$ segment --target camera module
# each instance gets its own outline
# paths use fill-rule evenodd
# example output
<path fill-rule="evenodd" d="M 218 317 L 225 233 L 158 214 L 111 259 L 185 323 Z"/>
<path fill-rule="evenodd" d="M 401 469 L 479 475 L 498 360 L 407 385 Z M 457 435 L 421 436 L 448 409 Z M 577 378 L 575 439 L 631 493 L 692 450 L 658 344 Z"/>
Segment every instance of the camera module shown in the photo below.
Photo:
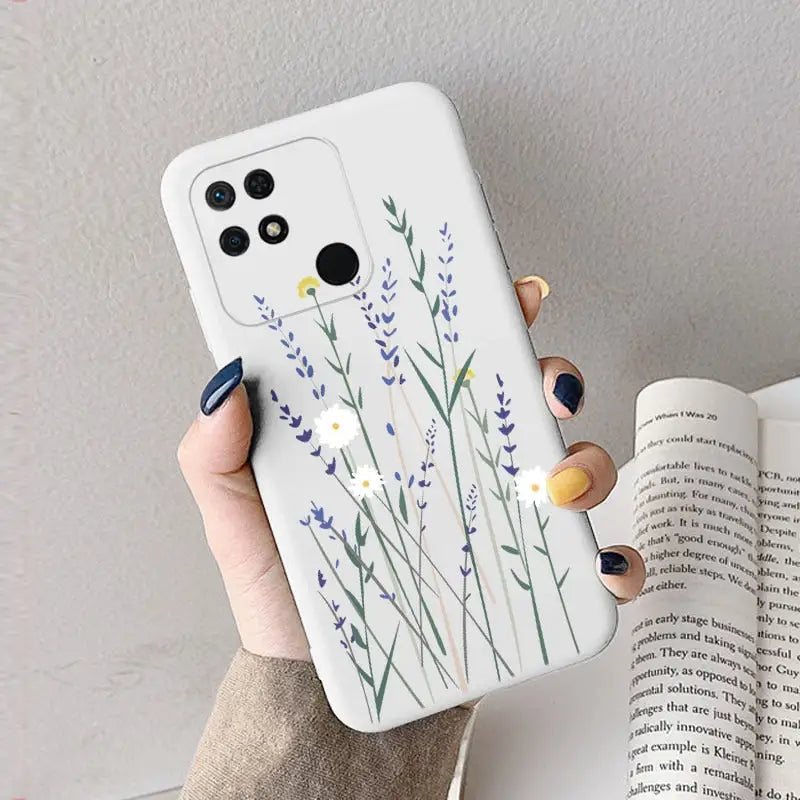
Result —
<path fill-rule="evenodd" d="M 241 255 L 248 249 L 250 241 L 249 236 L 243 228 L 237 226 L 233 226 L 225 229 L 220 236 L 219 240 L 221 249 L 229 256 L 237 256 Z"/>
<path fill-rule="evenodd" d="M 255 169 L 248 173 L 244 180 L 244 186 L 245 190 L 249 196 L 255 199 L 264 199 L 272 193 L 274 186 L 274 180 L 271 174 L 267 171 L 263 169 Z"/>
<path fill-rule="evenodd" d="M 264 241 L 269 244 L 275 244 L 281 242 L 288 236 L 289 228 L 287 221 L 282 216 L 275 214 L 266 216 L 262 219 L 259 225 L 259 234 Z"/>
<path fill-rule="evenodd" d="M 207 204 L 212 208 L 216 210 L 224 210 L 228 209 L 234 204 L 235 198 L 235 192 L 232 186 L 228 183 L 224 181 L 218 181 L 213 183 L 207 188 L 205 196 Z"/>
<path fill-rule="evenodd" d="M 320 277 L 324 282 L 336 286 L 344 285 L 352 280 L 358 272 L 359 266 L 358 256 L 354 249 L 345 243 L 338 242 L 327 245 L 321 249 L 316 258 L 316 268 Z"/>

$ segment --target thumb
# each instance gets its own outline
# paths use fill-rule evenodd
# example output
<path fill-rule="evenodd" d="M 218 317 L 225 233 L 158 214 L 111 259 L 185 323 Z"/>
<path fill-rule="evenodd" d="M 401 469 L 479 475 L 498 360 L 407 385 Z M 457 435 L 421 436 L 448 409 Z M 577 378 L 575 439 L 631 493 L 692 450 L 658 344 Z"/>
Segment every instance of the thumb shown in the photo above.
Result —
<path fill-rule="evenodd" d="M 300 624 L 248 458 L 254 426 L 244 385 L 241 359 L 236 359 L 221 369 L 205 389 L 201 403 L 202 412 L 191 425 L 178 447 L 178 462 L 203 518 L 207 541 L 220 570 L 244 647 L 252 652 L 263 655 L 275 654 L 275 645 L 287 657 L 303 658 L 306 645 Z"/>
<path fill-rule="evenodd" d="M 239 358 L 217 372 L 204 393 L 202 404 L 203 413 L 196 418 L 184 437 L 178 449 L 178 459 L 184 476 L 202 515 L 209 545 L 226 580 L 231 577 L 244 584 L 252 581 L 277 561 L 277 553 L 248 459 L 253 429 L 247 396 L 242 383 L 242 366 Z"/>

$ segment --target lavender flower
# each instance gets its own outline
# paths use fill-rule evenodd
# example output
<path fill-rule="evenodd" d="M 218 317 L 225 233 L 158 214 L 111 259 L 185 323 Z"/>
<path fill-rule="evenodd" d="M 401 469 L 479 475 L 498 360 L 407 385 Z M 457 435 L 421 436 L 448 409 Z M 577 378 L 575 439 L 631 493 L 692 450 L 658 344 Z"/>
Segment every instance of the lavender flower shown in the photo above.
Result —
<path fill-rule="evenodd" d="M 464 552 L 463 563 L 459 567 L 462 578 L 462 644 L 464 655 L 465 671 L 468 680 L 469 670 L 469 662 L 467 656 L 467 648 L 468 644 L 467 637 L 466 617 L 467 603 L 471 596 L 467 591 L 467 579 L 473 572 L 473 568 L 470 564 L 471 545 L 469 539 L 476 531 L 477 500 L 478 496 L 476 485 L 472 484 L 468 492 L 465 502 L 465 509 L 468 515 L 466 529 L 467 541 L 460 549 Z"/>
<path fill-rule="evenodd" d="M 300 377 L 309 380 L 312 386 L 312 394 L 317 401 L 323 398 L 326 390 L 324 384 L 316 384 L 314 367 L 297 342 L 295 334 L 284 326 L 283 319 L 277 317 L 274 310 L 265 303 L 265 298 L 253 295 L 262 319 L 266 321 L 269 329 L 276 332 L 282 345 L 286 348 L 286 358 L 294 363 L 295 370 Z"/>
<path fill-rule="evenodd" d="M 395 313 L 392 309 L 392 304 L 396 296 L 397 279 L 393 275 L 391 268 L 391 260 L 387 258 L 381 268 L 383 276 L 381 283 L 380 306 L 377 310 L 375 305 L 369 298 L 365 289 L 355 293 L 354 297 L 359 304 L 368 326 L 375 336 L 374 340 L 378 347 L 383 360 L 392 366 L 392 374 L 381 377 L 385 384 L 390 385 L 394 384 L 395 380 L 401 385 L 406 381 L 402 372 L 395 373 L 400 364 L 399 345 L 392 342 L 397 330 L 395 322 Z M 360 284 L 360 276 L 352 283 L 357 286 Z"/>
<path fill-rule="evenodd" d="M 434 466 L 433 457 L 435 453 L 435 444 L 437 428 L 435 419 L 432 419 L 425 435 L 425 441 L 427 449 L 426 456 L 420 463 L 420 469 L 422 476 L 418 482 L 418 486 L 423 489 L 431 485 L 428 473 Z M 418 500 L 419 507 L 421 510 L 426 507 L 427 503 L 420 505 Z"/>
<path fill-rule="evenodd" d="M 442 271 L 437 274 L 441 285 L 440 291 L 442 315 L 448 324 L 448 331 L 443 334 L 443 338 L 451 344 L 459 342 L 459 336 L 454 326 L 458 311 L 458 307 L 455 298 L 457 292 L 453 284 L 453 275 L 451 269 L 451 264 L 455 258 L 452 254 L 454 246 L 451 233 L 448 228 L 448 224 L 446 221 L 439 232 L 444 249 L 444 253 L 438 256 Z"/>
<path fill-rule="evenodd" d="M 468 513 L 467 527 L 466 532 L 468 537 L 472 535 L 476 532 L 475 522 L 477 513 L 477 490 L 474 483 L 468 493 L 465 503 L 465 509 Z M 471 550 L 471 545 L 469 541 L 460 548 L 465 553 L 464 560 L 464 564 L 461 568 L 462 576 L 466 578 L 472 571 L 472 567 L 468 567 L 468 561 L 467 556 Z"/>
<path fill-rule="evenodd" d="M 271 390 L 270 395 L 271 399 L 279 408 L 279 418 L 287 423 L 291 428 L 300 432 L 294 435 L 297 440 L 303 443 L 309 443 L 311 448 L 309 453 L 312 457 L 317 458 L 325 465 L 327 475 L 334 475 L 336 471 L 336 458 L 332 457 L 329 463 L 322 455 L 322 449 L 321 445 L 314 446 L 311 442 L 312 434 L 312 429 L 303 429 L 303 415 L 293 415 L 289 404 L 281 404 L 278 396 L 275 390 Z"/>
<path fill-rule="evenodd" d="M 508 456 L 509 464 L 502 464 L 504 470 L 513 477 L 514 477 L 520 469 L 515 465 L 513 454 L 516 449 L 516 445 L 511 443 L 510 434 L 514 431 L 515 425 L 510 419 L 510 409 L 511 399 L 507 397 L 504 388 L 504 383 L 500 375 L 497 373 L 496 378 L 501 391 L 497 393 L 498 410 L 494 412 L 500 423 L 497 428 L 500 434 L 505 437 L 506 443 L 502 448 Z"/>

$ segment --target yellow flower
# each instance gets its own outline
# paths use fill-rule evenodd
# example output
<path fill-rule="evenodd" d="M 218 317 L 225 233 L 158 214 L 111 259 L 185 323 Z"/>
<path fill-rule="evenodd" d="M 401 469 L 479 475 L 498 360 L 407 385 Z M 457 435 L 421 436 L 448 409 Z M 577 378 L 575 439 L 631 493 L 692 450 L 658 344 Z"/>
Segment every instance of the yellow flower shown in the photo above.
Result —
<path fill-rule="evenodd" d="M 298 296 L 302 298 L 315 293 L 311 289 L 315 290 L 320 287 L 320 283 L 318 279 L 312 276 L 307 276 L 300 281 L 298 285 Z"/>
<path fill-rule="evenodd" d="M 466 373 L 464 381 L 469 381 L 473 380 L 476 376 L 474 371 L 470 368 L 469 368 Z M 459 373 L 455 373 L 452 378 L 454 383 L 457 379 Z"/>

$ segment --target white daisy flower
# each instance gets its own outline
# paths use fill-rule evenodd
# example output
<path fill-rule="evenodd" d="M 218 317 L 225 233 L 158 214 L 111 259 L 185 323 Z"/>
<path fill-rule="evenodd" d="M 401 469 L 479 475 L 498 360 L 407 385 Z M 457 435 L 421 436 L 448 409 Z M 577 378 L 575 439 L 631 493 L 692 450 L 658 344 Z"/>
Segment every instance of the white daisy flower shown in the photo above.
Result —
<path fill-rule="evenodd" d="M 325 410 L 314 421 L 315 428 L 321 444 L 331 448 L 340 449 L 348 445 L 358 434 L 358 418 L 352 410 L 341 407 L 337 404 Z"/>
<path fill-rule="evenodd" d="M 548 502 L 547 485 L 547 474 L 540 466 L 532 469 L 522 470 L 515 478 L 518 500 L 524 504 L 526 508 L 530 508 L 535 504 L 538 506 Z"/>
<path fill-rule="evenodd" d="M 357 500 L 361 500 L 371 498 L 377 490 L 381 488 L 384 484 L 384 479 L 374 467 L 367 465 L 357 467 L 353 476 L 350 481 L 350 490 Z"/>

